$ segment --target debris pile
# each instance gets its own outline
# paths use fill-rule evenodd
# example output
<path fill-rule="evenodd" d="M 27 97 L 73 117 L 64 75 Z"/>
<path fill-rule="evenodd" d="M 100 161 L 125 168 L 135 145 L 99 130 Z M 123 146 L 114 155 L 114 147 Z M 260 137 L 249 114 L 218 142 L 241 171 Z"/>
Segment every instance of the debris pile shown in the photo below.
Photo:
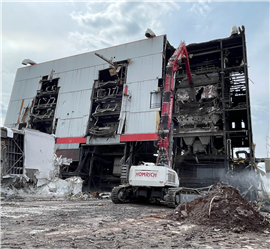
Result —
<path fill-rule="evenodd" d="M 68 197 L 69 200 L 86 200 L 95 198 L 96 199 L 110 199 L 111 193 L 109 192 L 100 193 L 98 192 L 94 192 L 93 194 L 89 192 L 80 192 L 76 194 L 71 193 Z"/>
<path fill-rule="evenodd" d="M 19 198 L 65 198 L 71 195 L 82 195 L 82 188 L 83 180 L 79 177 L 75 176 L 68 178 L 64 180 L 57 177 L 55 177 L 47 183 L 40 186 L 36 186 L 35 183 L 26 180 L 23 176 L 18 176 L 14 175 L 2 179 L 1 184 L 1 196 L 5 197 L 5 199 L 9 199 L 21 197 Z"/>
<path fill-rule="evenodd" d="M 241 232 L 245 230 L 258 232 L 267 229 L 270 231 L 270 220 L 261 214 L 258 209 L 256 209 L 252 203 L 243 198 L 238 190 L 231 186 L 224 186 L 220 185 L 203 197 L 199 197 L 190 202 L 181 203 L 173 212 L 168 215 L 170 219 L 177 220 L 184 220 L 194 224 L 204 225 L 208 225 L 220 228 L 231 229 L 235 232 Z"/>

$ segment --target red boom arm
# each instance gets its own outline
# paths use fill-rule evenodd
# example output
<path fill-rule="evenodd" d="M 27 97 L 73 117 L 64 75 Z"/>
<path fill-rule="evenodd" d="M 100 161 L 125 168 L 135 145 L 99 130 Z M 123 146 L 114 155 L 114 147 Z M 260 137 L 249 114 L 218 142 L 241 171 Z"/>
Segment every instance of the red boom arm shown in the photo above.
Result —
<path fill-rule="evenodd" d="M 165 164 L 171 167 L 171 162 L 169 158 L 168 152 L 169 146 L 169 135 L 171 131 L 172 115 L 174 95 L 174 89 L 175 85 L 174 78 L 174 74 L 178 69 L 179 67 L 177 63 L 183 59 L 184 59 L 187 74 L 190 84 L 192 84 L 192 80 L 190 68 L 189 64 L 188 53 L 184 42 L 182 42 L 175 51 L 169 60 L 166 69 L 166 74 L 164 90 L 162 102 L 162 107 L 161 120 L 158 133 L 159 135 L 158 145 L 159 149 L 157 163 Z"/>

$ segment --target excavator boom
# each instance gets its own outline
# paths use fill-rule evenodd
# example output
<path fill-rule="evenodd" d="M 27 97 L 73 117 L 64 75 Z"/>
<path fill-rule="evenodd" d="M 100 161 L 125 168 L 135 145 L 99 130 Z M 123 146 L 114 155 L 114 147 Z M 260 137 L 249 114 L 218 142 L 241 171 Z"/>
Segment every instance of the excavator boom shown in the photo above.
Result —
<path fill-rule="evenodd" d="M 183 59 L 185 63 L 187 75 L 190 83 L 192 87 L 192 81 L 191 72 L 189 64 L 188 54 L 185 43 L 182 41 L 169 60 L 166 69 L 166 73 L 164 90 L 162 102 L 162 107 L 161 120 L 158 133 L 159 138 L 158 143 L 159 150 L 158 151 L 157 164 L 162 164 L 167 165 L 171 168 L 171 160 L 169 157 L 169 135 L 171 131 L 172 117 L 173 105 L 174 95 L 175 79 L 174 75 L 176 71 L 177 71 L 179 67 L 178 62 Z"/>

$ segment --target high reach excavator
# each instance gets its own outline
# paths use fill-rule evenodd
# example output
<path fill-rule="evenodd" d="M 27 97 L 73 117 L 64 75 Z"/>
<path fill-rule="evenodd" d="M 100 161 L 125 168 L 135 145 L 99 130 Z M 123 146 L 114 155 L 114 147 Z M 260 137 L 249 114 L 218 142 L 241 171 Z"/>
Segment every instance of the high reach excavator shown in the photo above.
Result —
<path fill-rule="evenodd" d="M 114 203 L 125 203 L 140 200 L 150 201 L 151 200 L 161 201 L 170 207 L 174 207 L 178 205 L 182 202 L 194 199 L 200 194 L 194 189 L 179 187 L 180 182 L 177 173 L 172 168 L 172 159 L 170 144 L 170 136 L 172 136 L 172 119 L 175 82 L 175 74 L 179 67 L 179 63 L 183 59 L 185 64 L 187 75 L 191 88 L 193 87 L 188 54 L 186 46 L 182 41 L 178 47 L 170 58 L 166 67 L 166 76 L 162 100 L 161 119 L 158 131 L 158 154 L 156 163 L 148 162 L 144 162 L 140 165 L 130 167 L 128 177 L 128 182 L 129 183 L 112 188 L 111 198 Z"/>

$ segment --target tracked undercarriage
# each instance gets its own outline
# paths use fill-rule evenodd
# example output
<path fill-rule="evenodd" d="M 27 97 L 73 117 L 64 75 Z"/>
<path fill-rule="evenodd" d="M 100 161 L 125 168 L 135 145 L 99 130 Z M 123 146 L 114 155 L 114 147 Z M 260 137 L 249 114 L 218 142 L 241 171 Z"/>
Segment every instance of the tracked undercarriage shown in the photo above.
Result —
<path fill-rule="evenodd" d="M 179 187 L 177 188 L 166 188 L 136 187 L 126 184 L 128 185 L 121 185 L 113 188 L 111 195 L 112 201 L 116 204 L 135 202 L 149 202 L 154 201 L 162 203 L 169 207 L 175 207 L 183 202 L 187 201 L 191 201 L 201 195 L 199 191 L 195 189 Z"/>

